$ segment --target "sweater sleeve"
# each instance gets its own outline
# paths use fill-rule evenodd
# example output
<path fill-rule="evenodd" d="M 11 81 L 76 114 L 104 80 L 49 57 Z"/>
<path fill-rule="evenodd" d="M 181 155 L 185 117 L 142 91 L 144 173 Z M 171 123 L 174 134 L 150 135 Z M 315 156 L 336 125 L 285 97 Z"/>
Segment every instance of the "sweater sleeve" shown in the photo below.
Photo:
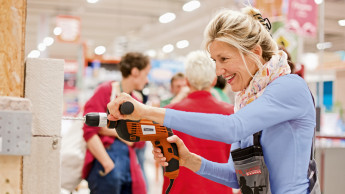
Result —
<path fill-rule="evenodd" d="M 199 175 L 216 182 L 233 188 L 239 188 L 239 187 L 232 159 L 231 155 L 230 155 L 228 163 L 219 163 L 210 161 L 202 157 L 201 156 L 202 162 L 200 169 L 196 173 Z"/>
<path fill-rule="evenodd" d="M 225 115 L 185 112 L 167 109 L 164 120 L 164 125 L 168 127 L 195 137 L 210 140 L 218 141 L 230 144 L 241 140 L 259 131 L 280 123 L 286 121 L 298 118 L 304 114 L 307 114 L 305 106 L 313 106 L 311 95 L 304 80 L 293 75 L 287 75 L 278 78 L 265 88 L 264 94 L 237 112 L 229 116 Z"/>

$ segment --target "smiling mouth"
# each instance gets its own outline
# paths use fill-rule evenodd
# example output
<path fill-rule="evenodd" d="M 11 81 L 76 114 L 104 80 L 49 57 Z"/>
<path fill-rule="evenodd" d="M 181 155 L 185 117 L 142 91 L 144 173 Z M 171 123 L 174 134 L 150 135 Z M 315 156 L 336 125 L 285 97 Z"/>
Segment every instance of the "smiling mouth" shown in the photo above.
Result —
<path fill-rule="evenodd" d="M 225 78 L 230 85 L 231 80 L 232 81 L 236 74 L 234 74 Z"/>

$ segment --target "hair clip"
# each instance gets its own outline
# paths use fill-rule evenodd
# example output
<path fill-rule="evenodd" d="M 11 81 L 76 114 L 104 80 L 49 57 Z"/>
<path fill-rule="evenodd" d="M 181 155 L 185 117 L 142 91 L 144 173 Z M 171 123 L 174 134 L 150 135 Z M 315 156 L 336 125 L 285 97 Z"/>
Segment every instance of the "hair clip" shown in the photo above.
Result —
<path fill-rule="evenodd" d="M 261 14 L 262 13 L 258 13 L 258 14 L 253 15 L 253 17 L 259 20 L 261 24 L 265 26 L 268 31 L 272 30 L 271 29 L 271 24 L 268 18 L 263 18 Z"/>

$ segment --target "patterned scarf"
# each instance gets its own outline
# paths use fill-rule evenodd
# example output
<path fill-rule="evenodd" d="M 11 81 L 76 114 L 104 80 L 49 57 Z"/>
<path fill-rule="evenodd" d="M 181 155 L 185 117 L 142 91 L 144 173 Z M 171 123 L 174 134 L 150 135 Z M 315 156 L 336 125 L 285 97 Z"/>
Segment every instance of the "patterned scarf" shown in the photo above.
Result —
<path fill-rule="evenodd" d="M 268 85 L 277 78 L 284 75 L 289 74 L 291 71 L 289 66 L 287 62 L 287 57 L 286 53 L 282 51 L 278 51 L 277 54 L 273 55 L 270 61 L 264 64 L 263 67 L 258 70 L 255 74 L 253 78 L 246 89 L 236 94 L 235 101 L 235 112 L 236 112 L 262 95 L 267 85 Z"/>

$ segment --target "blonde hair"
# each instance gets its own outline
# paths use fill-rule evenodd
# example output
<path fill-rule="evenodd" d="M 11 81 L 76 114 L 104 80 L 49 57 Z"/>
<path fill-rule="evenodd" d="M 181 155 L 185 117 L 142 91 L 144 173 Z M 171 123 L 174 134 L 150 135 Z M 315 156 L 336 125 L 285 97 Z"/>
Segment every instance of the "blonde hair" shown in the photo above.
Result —
<path fill-rule="evenodd" d="M 238 49 L 241 56 L 245 64 L 244 55 L 248 56 L 255 61 L 259 68 L 263 65 L 258 57 L 251 51 L 256 45 L 260 45 L 262 49 L 262 56 L 265 61 L 269 61 L 274 53 L 278 51 L 278 48 L 276 43 L 272 38 L 269 32 L 266 28 L 269 26 L 265 24 L 267 21 L 263 19 L 259 10 L 249 6 L 244 8 L 243 8 L 241 12 L 229 10 L 223 10 L 218 13 L 209 23 L 206 28 L 204 32 L 204 41 L 205 47 L 209 52 L 209 47 L 212 42 L 216 40 L 219 41 L 224 42 Z"/>
<path fill-rule="evenodd" d="M 208 54 L 204 51 L 194 51 L 190 53 L 189 53 L 186 59 L 185 64 L 185 74 L 187 79 L 191 86 L 198 90 L 203 90 L 211 86 L 216 77 L 215 70 L 215 65 L 211 60 Z"/>

